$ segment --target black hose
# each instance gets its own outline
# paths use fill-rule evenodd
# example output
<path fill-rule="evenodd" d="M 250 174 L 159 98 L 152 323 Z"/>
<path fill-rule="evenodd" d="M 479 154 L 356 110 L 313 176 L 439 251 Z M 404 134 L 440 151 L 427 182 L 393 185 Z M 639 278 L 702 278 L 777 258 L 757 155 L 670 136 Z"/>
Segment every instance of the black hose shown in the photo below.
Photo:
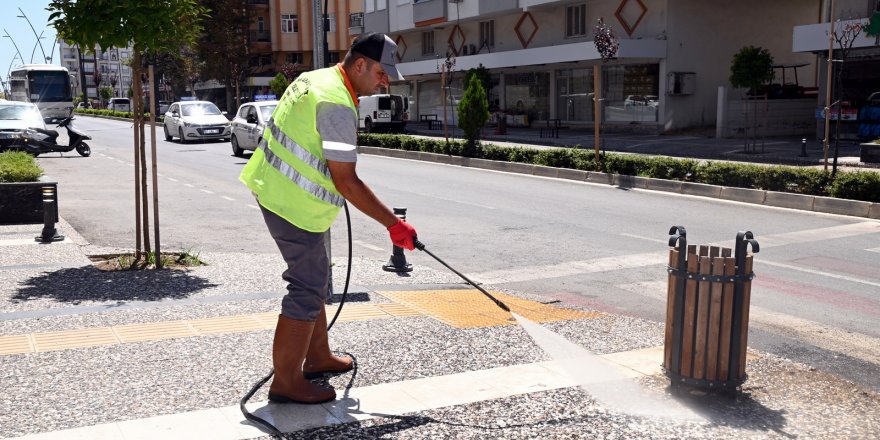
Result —
<path fill-rule="evenodd" d="M 258 381 L 240 401 L 240 409 L 245 419 L 253 423 L 262 427 L 274 436 L 279 438 L 283 437 L 283 433 L 269 422 L 247 411 L 246 404 L 251 397 L 274 375 L 274 367 L 267 375 Z M 346 300 L 349 286 L 352 263 L 352 242 L 351 222 L 350 215 L 347 203 L 343 202 L 345 212 L 348 237 L 348 262 L 344 286 L 341 298 L 335 314 L 329 323 L 327 329 L 329 331 L 335 323 L 339 315 Z"/>

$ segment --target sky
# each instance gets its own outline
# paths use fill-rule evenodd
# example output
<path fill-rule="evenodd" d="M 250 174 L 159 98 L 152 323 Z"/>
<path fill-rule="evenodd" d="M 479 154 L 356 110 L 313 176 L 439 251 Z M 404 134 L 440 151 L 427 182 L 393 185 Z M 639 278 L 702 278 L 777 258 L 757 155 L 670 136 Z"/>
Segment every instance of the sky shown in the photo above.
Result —
<path fill-rule="evenodd" d="M 45 62 L 37 39 L 26 19 L 16 17 L 22 15 L 18 8 L 22 10 L 32 25 L 38 36 L 43 32 L 43 37 L 40 41 L 47 56 L 53 56 L 52 64 L 60 65 L 61 62 L 57 43 L 54 47 L 54 56 L 51 52 L 56 35 L 55 29 L 48 24 L 49 11 L 45 10 L 50 0 L 0 0 L 0 8 L 3 12 L 0 16 L 0 67 L 0 73 L 5 79 L 10 68 L 22 64 L 30 63 L 33 53 L 33 63 Z M 24 63 L 18 59 L 15 44 L 25 59 Z M 6 38 L 7 33 L 12 38 Z"/>

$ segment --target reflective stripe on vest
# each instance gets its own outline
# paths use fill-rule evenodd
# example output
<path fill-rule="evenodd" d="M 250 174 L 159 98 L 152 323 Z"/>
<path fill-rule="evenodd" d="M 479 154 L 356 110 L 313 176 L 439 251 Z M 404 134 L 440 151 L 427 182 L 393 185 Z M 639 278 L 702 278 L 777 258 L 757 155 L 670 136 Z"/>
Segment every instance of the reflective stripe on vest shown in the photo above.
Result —
<path fill-rule="evenodd" d="M 278 127 L 274 123 L 271 119 L 268 123 L 268 128 L 273 138 L 281 144 L 286 149 L 299 159 L 311 167 L 323 174 L 328 178 L 332 179 L 328 169 L 325 163 L 291 139 Z M 261 145 L 266 141 L 262 140 Z M 263 149 L 268 151 L 268 148 Z"/>
<path fill-rule="evenodd" d="M 344 202 L 344 198 L 329 191 L 308 179 L 294 169 L 288 164 L 275 155 L 268 147 L 268 142 L 264 138 L 258 145 L 265 155 L 265 160 L 281 173 L 301 188 L 310 194 L 326 202 L 334 205 L 338 207 L 342 207 Z M 306 159 L 301 156 L 299 152 L 314 158 L 312 155 L 288 138 L 284 138 L 298 149 L 295 151 L 291 150 L 299 158 L 309 163 Z M 324 172 L 330 177 L 325 165 L 324 166 Z M 286 148 L 288 143 L 282 142 Z M 271 132 L 275 137 L 275 131 Z"/>

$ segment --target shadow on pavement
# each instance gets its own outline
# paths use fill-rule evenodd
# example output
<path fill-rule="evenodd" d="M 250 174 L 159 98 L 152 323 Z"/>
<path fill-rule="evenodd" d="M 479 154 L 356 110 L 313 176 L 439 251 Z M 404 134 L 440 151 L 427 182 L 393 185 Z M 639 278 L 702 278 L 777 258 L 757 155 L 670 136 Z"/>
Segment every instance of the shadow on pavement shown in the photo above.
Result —
<path fill-rule="evenodd" d="M 785 415 L 786 411 L 772 409 L 755 400 L 747 393 L 741 393 L 734 395 L 728 395 L 702 392 L 690 393 L 688 388 L 678 389 L 670 386 L 669 391 L 674 395 L 676 400 L 706 419 L 714 426 L 726 426 L 753 431 L 766 432 L 771 431 L 781 436 L 794 439 L 796 435 L 784 432 L 787 422 Z"/>
<path fill-rule="evenodd" d="M 182 270 L 168 270 L 124 271 L 104 272 L 92 266 L 73 268 L 67 268 L 45 273 L 21 282 L 22 286 L 11 297 L 12 302 L 22 302 L 36 299 L 51 298 L 59 302 L 73 304 L 88 301 L 157 301 L 167 299 L 181 299 L 201 290 L 218 286 L 205 279 Z"/>

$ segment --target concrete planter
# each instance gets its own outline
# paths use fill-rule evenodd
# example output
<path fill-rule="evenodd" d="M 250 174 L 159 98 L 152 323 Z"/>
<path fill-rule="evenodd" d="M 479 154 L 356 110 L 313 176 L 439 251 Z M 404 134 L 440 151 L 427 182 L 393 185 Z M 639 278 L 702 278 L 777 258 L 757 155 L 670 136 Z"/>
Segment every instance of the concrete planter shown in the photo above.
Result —
<path fill-rule="evenodd" d="M 866 163 L 880 163 L 880 144 L 874 143 L 861 143 L 860 146 L 860 161 Z"/>
<path fill-rule="evenodd" d="M 42 224 L 44 220 L 42 187 L 51 186 L 55 191 L 57 201 L 57 182 L 43 176 L 36 182 L 6 183 L 0 183 L 0 224 Z M 58 203 L 54 203 L 52 215 L 54 223 L 58 221 Z"/>

